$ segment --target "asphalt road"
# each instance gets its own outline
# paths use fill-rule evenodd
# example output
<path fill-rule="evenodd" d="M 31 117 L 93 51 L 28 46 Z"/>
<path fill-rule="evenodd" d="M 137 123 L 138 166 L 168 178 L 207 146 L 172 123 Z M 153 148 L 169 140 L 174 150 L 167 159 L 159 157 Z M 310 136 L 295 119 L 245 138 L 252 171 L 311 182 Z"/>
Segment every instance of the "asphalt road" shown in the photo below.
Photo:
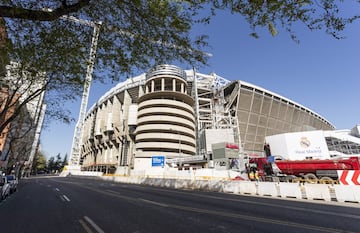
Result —
<path fill-rule="evenodd" d="M 192 232 L 200 233 L 247 232 L 292 233 L 301 232 L 305 233 L 316 232 L 359 232 L 360 204 L 351 204 L 347 206 L 331 205 L 320 202 L 318 203 L 234 195 L 228 194 L 166 189 L 154 187 L 106 182 L 95 179 L 72 177 L 63 178 L 57 177 L 40 177 L 42 178 L 21 179 L 19 186 L 19 190 L 4 201 L 0 202 L 0 233 L 69 233 L 73 232 L 88 233 L 173 233 Z"/>

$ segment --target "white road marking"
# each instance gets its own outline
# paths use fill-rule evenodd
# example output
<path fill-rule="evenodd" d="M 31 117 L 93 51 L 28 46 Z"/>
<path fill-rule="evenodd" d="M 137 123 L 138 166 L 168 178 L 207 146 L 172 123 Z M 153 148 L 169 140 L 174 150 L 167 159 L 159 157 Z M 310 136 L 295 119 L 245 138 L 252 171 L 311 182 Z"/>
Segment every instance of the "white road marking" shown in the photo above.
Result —
<path fill-rule="evenodd" d="M 111 190 L 109 190 L 109 189 L 105 191 L 116 194 L 120 194 L 120 192 L 118 192 Z"/>
<path fill-rule="evenodd" d="M 180 194 L 207 198 L 211 199 L 229 201 L 241 203 L 251 204 L 270 207 L 284 208 L 285 209 L 300 211 L 330 215 L 343 217 L 347 217 L 351 218 L 360 219 L 360 216 L 358 215 L 339 213 L 326 211 L 299 207 L 292 206 L 288 206 L 281 204 L 264 203 L 256 201 L 244 200 L 231 198 L 227 197 L 223 197 L 211 196 L 202 194 L 192 193 L 174 190 L 162 190 L 163 192 L 178 193 Z M 285 199 L 285 200 L 292 201 L 297 202 L 303 202 L 301 201 L 303 200 L 291 199 Z M 284 199 L 279 199 L 274 198 L 270 197 L 269 199 L 282 200 Z M 147 188 L 149 189 L 158 190 L 155 188 Z M 269 197 L 261 197 L 265 199 Z M 324 202 L 323 202 L 321 203 L 324 204 L 328 204 Z M 355 204 L 353 207 L 357 207 Z"/>
<path fill-rule="evenodd" d="M 144 201 L 144 202 L 156 205 L 163 207 L 168 207 L 168 205 L 161 203 L 145 199 L 139 198 L 139 200 Z"/>
<path fill-rule="evenodd" d="M 54 189 L 59 192 L 60 190 L 57 188 Z"/>
<path fill-rule="evenodd" d="M 93 220 L 91 220 L 88 216 L 84 216 L 84 218 L 95 230 L 99 233 L 105 233 L 100 227 L 93 222 Z"/>
<path fill-rule="evenodd" d="M 84 229 L 87 233 L 93 233 L 93 232 L 86 224 L 81 218 L 79 221 L 79 222 Z"/>
<path fill-rule="evenodd" d="M 66 195 L 62 195 L 65 200 L 69 202 L 70 202 L 70 200 Z"/>

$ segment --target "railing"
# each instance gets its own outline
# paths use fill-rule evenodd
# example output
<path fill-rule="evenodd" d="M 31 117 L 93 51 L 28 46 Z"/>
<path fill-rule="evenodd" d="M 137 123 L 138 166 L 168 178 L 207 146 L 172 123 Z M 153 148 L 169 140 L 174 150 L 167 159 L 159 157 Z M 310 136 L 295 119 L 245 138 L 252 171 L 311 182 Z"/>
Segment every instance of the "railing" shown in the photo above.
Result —
<path fill-rule="evenodd" d="M 185 80 L 186 82 L 187 78 L 185 71 L 176 66 L 172 65 L 157 65 L 149 70 L 146 75 L 146 80 L 158 75 L 174 75 L 179 77 Z"/>

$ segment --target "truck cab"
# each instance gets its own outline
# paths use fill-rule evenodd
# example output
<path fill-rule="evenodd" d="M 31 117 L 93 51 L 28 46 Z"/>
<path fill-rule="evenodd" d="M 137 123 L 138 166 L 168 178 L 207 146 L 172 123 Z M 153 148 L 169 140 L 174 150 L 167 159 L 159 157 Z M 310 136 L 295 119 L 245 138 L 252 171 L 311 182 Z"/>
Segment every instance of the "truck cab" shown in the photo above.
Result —
<path fill-rule="evenodd" d="M 252 170 L 256 170 L 258 174 L 260 182 L 261 181 L 268 181 L 272 182 L 287 181 L 287 176 L 286 174 L 282 174 L 280 169 L 277 166 L 275 162 L 275 158 L 273 156 L 270 156 L 266 157 L 254 157 L 249 159 L 248 167 Z"/>

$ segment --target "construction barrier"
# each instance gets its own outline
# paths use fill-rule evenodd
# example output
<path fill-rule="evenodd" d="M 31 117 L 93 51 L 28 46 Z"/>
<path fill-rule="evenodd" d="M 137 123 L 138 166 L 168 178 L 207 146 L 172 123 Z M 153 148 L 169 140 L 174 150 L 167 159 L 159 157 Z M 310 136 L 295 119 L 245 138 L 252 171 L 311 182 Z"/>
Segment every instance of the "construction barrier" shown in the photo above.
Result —
<path fill-rule="evenodd" d="M 339 202 L 360 203 L 360 186 L 356 185 L 323 184 L 294 183 L 276 182 L 261 182 L 222 180 L 217 179 L 213 180 L 206 179 L 204 180 L 197 180 L 195 175 L 192 179 L 164 178 L 152 178 L 140 176 L 102 176 L 102 179 L 109 181 L 125 183 L 139 184 L 178 189 L 187 189 L 207 191 L 218 192 L 264 196 L 287 198 L 294 198 L 304 200 L 319 200 L 327 202 Z M 85 175 L 83 172 L 81 175 Z"/>
<path fill-rule="evenodd" d="M 329 185 L 325 184 L 310 184 L 306 183 L 302 186 L 304 186 L 305 197 L 310 200 L 320 200 L 331 201 L 331 197 L 329 189 Z"/>
<path fill-rule="evenodd" d="M 278 183 L 279 192 L 279 196 L 285 198 L 293 198 L 302 199 L 302 192 L 299 183 L 280 183 L 282 182 Z M 260 182 L 259 185 L 262 185 Z"/>
<path fill-rule="evenodd" d="M 261 196 L 279 197 L 280 197 L 279 191 L 278 184 L 273 182 L 260 182 L 262 183 L 258 183 L 257 189 L 258 187 L 257 194 Z"/>
<path fill-rule="evenodd" d="M 256 195 L 257 193 L 257 186 L 256 182 L 246 181 L 236 181 L 236 184 L 237 182 L 239 188 L 238 190 L 240 194 L 247 194 Z"/>
<path fill-rule="evenodd" d="M 228 182 L 223 182 L 223 192 L 226 193 L 232 193 L 239 194 L 239 187 L 238 189 L 239 185 L 238 182 L 226 181 Z"/>
<path fill-rule="evenodd" d="M 359 203 L 360 201 L 360 186 L 347 186 L 337 185 L 335 186 L 334 186 L 336 198 L 338 202 L 350 202 Z"/>
<path fill-rule="evenodd" d="M 339 170 L 337 171 L 340 183 L 340 184 L 345 185 L 360 185 L 360 170 Z"/>

